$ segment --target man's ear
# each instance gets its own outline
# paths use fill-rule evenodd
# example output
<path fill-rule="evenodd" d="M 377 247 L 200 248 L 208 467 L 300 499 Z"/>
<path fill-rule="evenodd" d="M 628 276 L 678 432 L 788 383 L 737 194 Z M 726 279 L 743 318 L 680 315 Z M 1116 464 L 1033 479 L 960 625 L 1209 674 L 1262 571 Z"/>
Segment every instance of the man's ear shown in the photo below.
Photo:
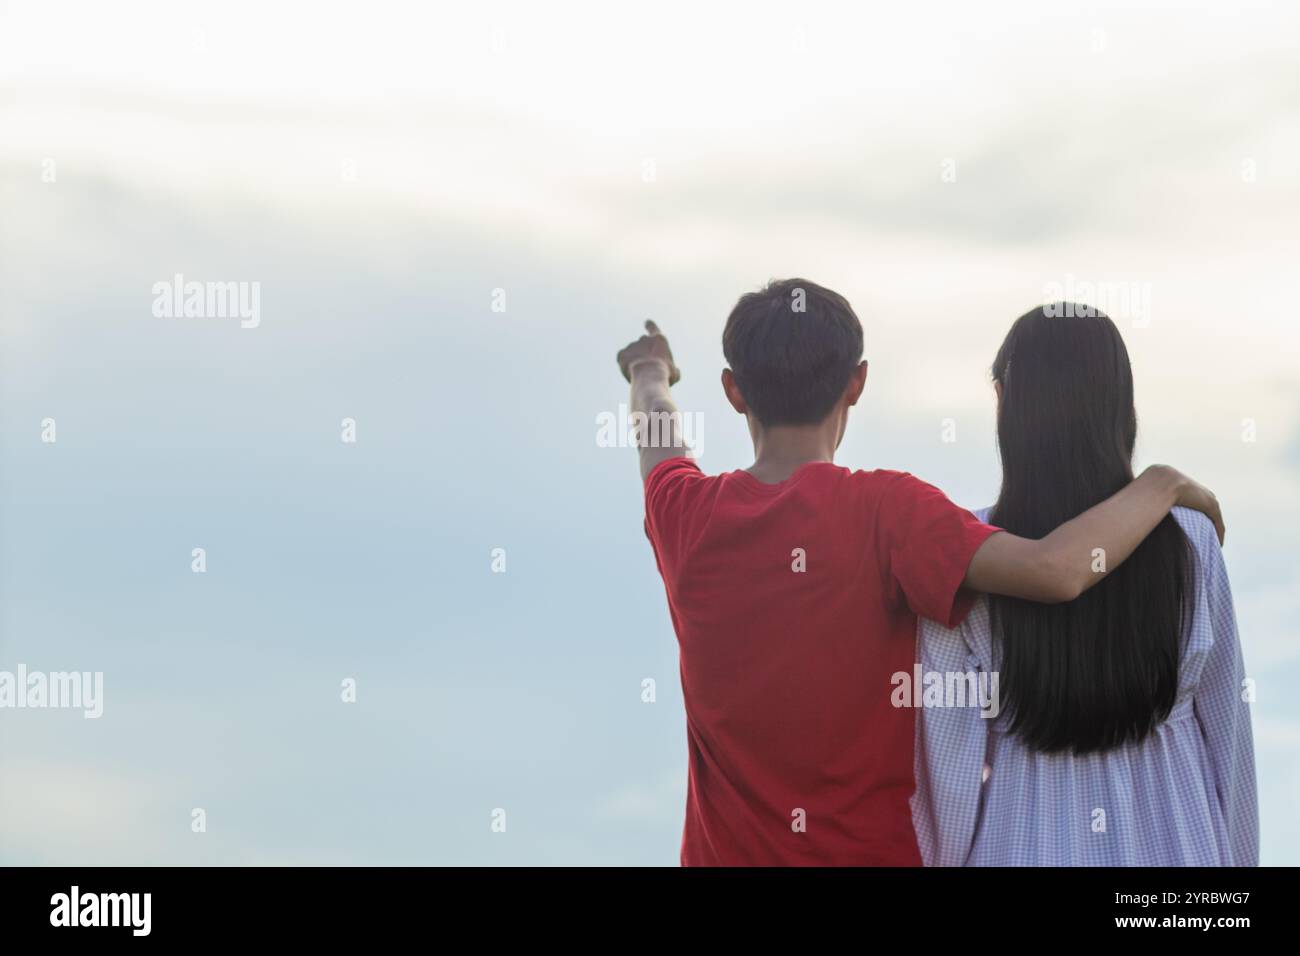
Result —
<path fill-rule="evenodd" d="M 721 374 L 721 383 L 728 401 L 735 411 L 743 415 L 748 413 L 748 407 L 735 381 L 733 372 L 728 368 L 724 368 Z"/>
<path fill-rule="evenodd" d="M 857 404 L 864 389 L 868 373 L 868 364 L 864 359 L 854 371 L 846 388 L 847 405 L 851 407 Z"/>

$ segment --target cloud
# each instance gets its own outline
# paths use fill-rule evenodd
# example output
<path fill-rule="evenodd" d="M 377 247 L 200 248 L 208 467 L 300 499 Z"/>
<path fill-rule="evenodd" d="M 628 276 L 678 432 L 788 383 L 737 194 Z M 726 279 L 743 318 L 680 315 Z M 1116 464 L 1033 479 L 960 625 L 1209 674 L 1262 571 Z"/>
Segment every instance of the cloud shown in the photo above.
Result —
<path fill-rule="evenodd" d="M 9 784 L 0 788 L 0 846 L 7 861 L 35 865 L 102 865 L 158 861 L 166 857 L 168 842 L 163 833 L 169 822 L 181 835 L 189 832 L 189 807 L 177 802 L 170 782 L 127 770 L 118 770 L 35 757 L 7 757 L 0 761 L 0 773 Z"/>

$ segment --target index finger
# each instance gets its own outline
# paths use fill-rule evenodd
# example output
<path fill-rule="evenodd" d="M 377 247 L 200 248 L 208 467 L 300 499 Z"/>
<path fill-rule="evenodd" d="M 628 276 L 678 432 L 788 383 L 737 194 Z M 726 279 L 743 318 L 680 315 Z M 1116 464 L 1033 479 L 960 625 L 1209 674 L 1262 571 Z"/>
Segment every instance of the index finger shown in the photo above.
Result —
<path fill-rule="evenodd" d="M 645 323 L 645 327 L 648 333 L 652 335 L 663 335 L 657 325 L 653 320 L 647 319 Z"/>

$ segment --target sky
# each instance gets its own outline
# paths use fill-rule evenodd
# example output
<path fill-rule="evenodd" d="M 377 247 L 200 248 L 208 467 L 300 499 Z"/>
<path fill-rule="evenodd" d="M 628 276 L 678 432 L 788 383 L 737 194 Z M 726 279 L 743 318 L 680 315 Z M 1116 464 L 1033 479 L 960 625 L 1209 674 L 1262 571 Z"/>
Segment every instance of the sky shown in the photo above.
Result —
<path fill-rule="evenodd" d="M 1217 492 L 1228 520 L 1226 554 L 1255 705 L 1264 863 L 1300 864 L 1300 564 L 1300 409 L 1295 264 L 1300 255 L 1300 10 L 1285 3 L 546 5 L 35 3 L 0 3 L 0 667 L 103 672 L 103 716 L 88 720 L 76 709 L 0 710 L 0 864 L 675 864 L 680 841 L 687 752 L 674 637 L 642 522 L 635 453 L 597 444 L 597 421 L 627 398 L 612 356 L 652 317 L 668 335 L 684 375 L 676 399 L 701 424 L 701 465 L 713 472 L 749 465 L 747 433 L 719 389 L 721 323 L 737 297 L 774 277 L 801 275 L 844 292 L 864 321 L 870 377 L 838 459 L 849 467 L 909 469 L 971 508 L 991 503 L 998 481 L 989 364 L 1012 319 L 1060 291 L 1110 308 L 1133 356 L 1140 421 L 1138 464 L 1173 463 Z M 259 322 L 155 315 L 156 283 L 185 280 L 259 284 Z"/>

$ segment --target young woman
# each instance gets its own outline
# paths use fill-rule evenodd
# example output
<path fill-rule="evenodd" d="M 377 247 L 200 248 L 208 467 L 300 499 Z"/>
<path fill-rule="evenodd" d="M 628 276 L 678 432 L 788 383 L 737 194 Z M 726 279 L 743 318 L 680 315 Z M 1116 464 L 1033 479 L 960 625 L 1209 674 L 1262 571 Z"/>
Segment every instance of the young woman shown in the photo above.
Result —
<path fill-rule="evenodd" d="M 1258 813 L 1248 688 L 1227 575 L 1214 526 L 1201 514 L 1177 507 L 1124 564 L 1072 603 L 1044 605 L 994 596 L 983 598 L 957 630 L 922 620 L 918 642 L 922 672 L 954 688 L 960 675 L 978 672 L 973 684 L 985 690 L 985 707 L 960 706 L 956 696 L 918 711 L 914 824 L 926 865 L 1257 865 Z M 1038 537 L 1131 482 L 1136 427 L 1131 366 L 1115 323 L 1099 312 L 1064 305 L 1030 312 L 1016 321 L 993 362 L 1003 477 L 998 502 L 977 517 L 1021 536 Z"/>

